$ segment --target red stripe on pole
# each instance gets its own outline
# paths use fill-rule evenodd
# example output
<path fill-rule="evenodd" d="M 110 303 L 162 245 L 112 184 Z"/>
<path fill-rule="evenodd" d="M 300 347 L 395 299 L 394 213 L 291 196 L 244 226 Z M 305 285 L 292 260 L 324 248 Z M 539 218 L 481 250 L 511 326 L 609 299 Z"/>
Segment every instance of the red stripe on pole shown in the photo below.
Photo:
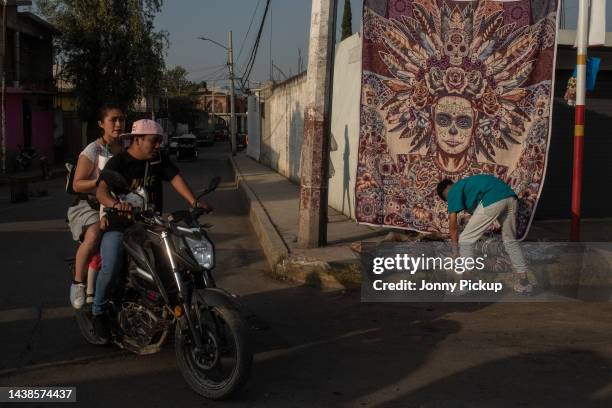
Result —
<path fill-rule="evenodd" d="M 580 224 L 581 202 L 582 181 L 583 159 L 584 137 L 585 109 L 585 105 L 576 106 L 575 113 L 575 131 L 574 140 L 573 163 L 572 188 L 571 205 L 571 211 L 572 215 L 571 222 L 571 235 L 570 237 L 572 241 L 579 241 L 580 237 Z"/>
<path fill-rule="evenodd" d="M 579 105 L 575 107 L 575 124 L 578 125 L 584 125 L 585 121 L 585 105 Z"/>

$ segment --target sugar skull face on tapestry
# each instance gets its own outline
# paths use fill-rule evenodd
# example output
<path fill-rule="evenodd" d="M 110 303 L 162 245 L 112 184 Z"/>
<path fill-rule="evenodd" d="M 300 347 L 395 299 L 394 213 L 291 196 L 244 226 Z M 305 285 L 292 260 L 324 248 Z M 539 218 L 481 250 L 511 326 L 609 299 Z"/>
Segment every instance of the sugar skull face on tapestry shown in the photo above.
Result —
<path fill-rule="evenodd" d="M 468 148 L 472 141 L 473 131 L 475 120 L 475 113 L 469 100 L 459 97 L 442 97 L 435 106 L 434 111 L 434 130 L 436 147 L 448 155 L 454 155 L 463 154 Z"/>
<path fill-rule="evenodd" d="M 463 1 L 445 0 L 364 0 L 363 51 L 360 140 L 356 182 L 356 217 L 360 222 L 426 231 L 446 232 L 448 228 L 446 206 L 435 193 L 436 184 L 443 178 L 458 179 L 481 173 L 490 173 L 508 182 L 520 198 L 519 234 L 525 233 L 531 220 L 543 181 L 550 128 L 550 108 L 558 0 L 520 0 L 509 2 L 486 0 Z"/>

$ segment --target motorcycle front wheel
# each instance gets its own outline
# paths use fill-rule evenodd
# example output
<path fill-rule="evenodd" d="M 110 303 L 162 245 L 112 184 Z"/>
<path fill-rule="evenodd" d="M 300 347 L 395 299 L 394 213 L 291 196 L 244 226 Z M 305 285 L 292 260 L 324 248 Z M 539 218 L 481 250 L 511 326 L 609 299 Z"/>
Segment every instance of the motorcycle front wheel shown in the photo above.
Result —
<path fill-rule="evenodd" d="M 210 308 L 196 299 L 194 307 L 198 308 L 198 313 L 194 313 L 201 334 L 203 345 L 203 352 L 197 352 L 188 329 L 181 330 L 177 328 L 175 332 L 175 348 L 178 367 L 186 381 L 193 390 L 208 399 L 219 400 L 228 398 L 243 387 L 249 376 L 253 357 L 248 338 L 247 328 L 238 312 L 229 308 L 217 306 Z"/>

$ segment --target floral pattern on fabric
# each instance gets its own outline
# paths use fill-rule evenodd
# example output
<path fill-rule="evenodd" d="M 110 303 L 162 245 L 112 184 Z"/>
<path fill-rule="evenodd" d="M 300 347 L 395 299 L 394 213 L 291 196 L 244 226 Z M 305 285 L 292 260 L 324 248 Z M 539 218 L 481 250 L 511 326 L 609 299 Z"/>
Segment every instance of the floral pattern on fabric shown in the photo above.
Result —
<path fill-rule="evenodd" d="M 543 183 L 550 130 L 552 85 L 558 0 L 523 0 L 506 4 L 487 0 L 460 2 L 449 0 L 368 0 L 364 7 L 364 25 L 360 139 L 356 186 L 356 217 L 359 222 L 430 232 L 448 233 L 447 208 L 434 191 L 438 182 L 446 177 L 455 180 L 481 173 L 493 174 L 510 184 L 519 197 L 518 236 L 522 239 L 527 233 Z M 468 216 L 463 214 L 461 222 L 466 222 Z"/>

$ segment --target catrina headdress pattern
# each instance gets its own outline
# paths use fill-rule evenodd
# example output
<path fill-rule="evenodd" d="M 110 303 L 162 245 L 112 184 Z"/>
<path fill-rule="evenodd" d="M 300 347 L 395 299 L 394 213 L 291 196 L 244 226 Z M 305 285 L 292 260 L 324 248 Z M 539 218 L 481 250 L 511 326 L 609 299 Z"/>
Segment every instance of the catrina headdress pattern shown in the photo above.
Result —
<path fill-rule="evenodd" d="M 418 151 L 422 146 L 431 144 L 431 117 L 424 108 L 432 105 L 443 96 L 461 96 L 469 99 L 478 115 L 474 144 L 476 152 L 494 162 L 497 149 L 508 149 L 509 144 L 518 144 L 525 133 L 525 123 L 531 120 L 520 104 L 528 93 L 524 86 L 536 64 L 536 53 L 542 45 L 542 34 L 555 29 L 555 21 L 547 17 L 536 24 L 517 27 L 516 22 L 505 24 L 504 10 L 491 6 L 490 1 L 479 1 L 476 6 L 469 4 L 462 7 L 437 0 L 414 0 L 411 18 L 402 14 L 399 19 L 388 20 L 380 28 L 380 38 L 386 47 L 379 54 L 393 78 L 382 81 L 394 94 L 382 108 L 387 111 L 387 121 L 394 126 L 390 131 L 401 131 L 401 137 L 411 139 L 411 151 Z"/>

